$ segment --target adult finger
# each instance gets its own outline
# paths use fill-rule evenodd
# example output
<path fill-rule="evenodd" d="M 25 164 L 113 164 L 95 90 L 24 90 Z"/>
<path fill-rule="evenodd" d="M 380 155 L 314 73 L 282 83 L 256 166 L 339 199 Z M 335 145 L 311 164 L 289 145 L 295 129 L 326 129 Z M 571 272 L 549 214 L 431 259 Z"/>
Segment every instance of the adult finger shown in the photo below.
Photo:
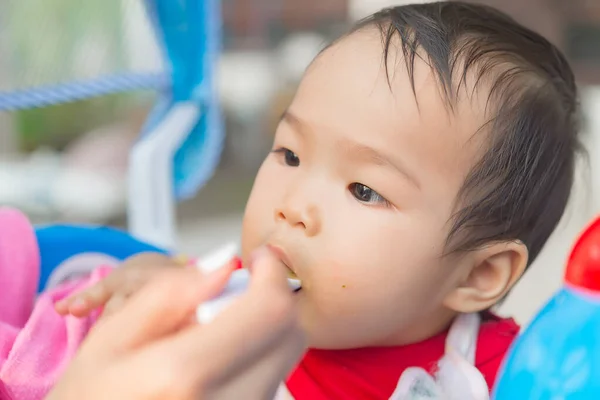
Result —
<path fill-rule="evenodd" d="M 225 377 L 223 382 L 210 382 L 205 385 L 209 391 L 207 398 L 217 398 L 221 400 L 239 400 L 239 393 L 247 393 L 249 398 L 273 399 L 278 388 L 297 364 L 306 349 L 306 341 L 303 332 L 299 329 L 292 329 L 282 335 L 283 340 L 268 347 L 265 353 L 258 358 L 252 360 L 251 364 L 246 365 L 244 369 Z"/>
<path fill-rule="evenodd" d="M 265 353 L 270 346 L 274 346 L 284 338 L 292 329 L 298 329 L 297 312 L 294 295 L 287 286 L 285 267 L 269 253 L 263 251 L 253 264 L 251 282 L 249 291 L 238 299 L 212 322 L 208 325 L 192 327 L 174 336 L 158 343 L 155 351 L 164 353 L 164 357 L 168 357 L 174 368 L 181 368 L 181 374 L 185 374 L 189 380 L 212 381 L 223 379 L 244 367 L 251 361 Z"/>
<path fill-rule="evenodd" d="M 102 318 L 105 318 L 113 314 L 119 310 L 123 308 L 129 298 L 129 294 L 114 294 L 110 299 L 104 306 L 102 310 Z"/>
<path fill-rule="evenodd" d="M 128 300 L 122 309 L 99 321 L 92 331 L 90 341 L 97 337 L 96 342 L 92 342 L 89 346 L 118 351 L 135 347 L 144 342 L 152 341 L 176 329 L 186 322 L 199 303 L 217 295 L 223 288 L 227 282 L 232 271 L 233 266 L 227 266 L 208 275 L 204 276 L 194 269 L 179 269 L 167 270 L 156 277 Z"/>

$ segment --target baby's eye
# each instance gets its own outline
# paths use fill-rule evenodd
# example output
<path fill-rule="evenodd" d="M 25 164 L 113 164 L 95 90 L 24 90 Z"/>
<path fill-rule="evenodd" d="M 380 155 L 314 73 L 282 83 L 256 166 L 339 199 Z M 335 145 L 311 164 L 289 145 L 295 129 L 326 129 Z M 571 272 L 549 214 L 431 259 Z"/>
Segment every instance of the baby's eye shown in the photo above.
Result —
<path fill-rule="evenodd" d="M 352 183 L 349 187 L 350 192 L 355 198 L 361 202 L 365 203 L 370 204 L 388 205 L 389 203 L 385 198 L 375 191 L 367 186 L 359 183 Z"/>
<path fill-rule="evenodd" d="M 300 165 L 300 161 L 298 156 L 292 151 L 286 148 L 280 148 L 272 151 L 274 152 L 272 153 L 281 154 L 282 154 L 284 158 L 285 164 L 292 167 L 296 167 Z"/>

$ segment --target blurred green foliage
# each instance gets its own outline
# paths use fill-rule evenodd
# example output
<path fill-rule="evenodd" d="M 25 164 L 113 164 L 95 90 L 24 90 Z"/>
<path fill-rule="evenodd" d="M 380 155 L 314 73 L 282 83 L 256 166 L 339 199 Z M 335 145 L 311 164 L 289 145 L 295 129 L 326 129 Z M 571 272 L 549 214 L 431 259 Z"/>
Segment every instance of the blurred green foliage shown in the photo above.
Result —
<path fill-rule="evenodd" d="M 7 83 L 10 90 L 95 77 L 102 74 L 120 72 L 127 68 L 127 60 L 123 24 L 127 22 L 126 3 L 137 0 L 3 0 L 0 9 L 3 14 L 1 31 L 7 48 L 2 50 L 6 57 L 4 63 L 8 69 Z M 20 147 L 28 152 L 42 145 L 60 150 L 76 137 L 102 125 L 109 124 L 122 117 L 129 107 L 140 102 L 140 95 L 128 93 L 105 96 L 77 102 L 14 112 L 14 125 L 20 137 Z"/>
<path fill-rule="evenodd" d="M 146 99 L 135 94 L 127 94 L 119 94 L 90 99 L 83 101 L 57 105 L 41 108 L 19 111 L 15 113 L 14 118 L 15 127 L 20 135 L 20 146 L 23 151 L 30 151 L 41 146 L 53 148 L 60 151 L 78 136 L 98 127 L 112 123 L 126 116 L 127 112 L 133 107 L 148 103 Z"/>
<path fill-rule="evenodd" d="M 90 48 L 94 51 L 97 49 L 108 56 L 100 61 L 103 65 L 85 65 L 93 71 L 104 69 L 115 70 L 125 65 L 125 55 L 123 45 L 123 6 L 124 0 L 10 0 L 1 7 L 6 14 L 3 20 L 3 34 L 7 36 L 8 47 L 7 52 L 11 79 L 16 81 L 17 86 L 55 83 L 71 79 L 87 72 L 79 71 L 86 60 L 81 61 L 82 52 Z"/>

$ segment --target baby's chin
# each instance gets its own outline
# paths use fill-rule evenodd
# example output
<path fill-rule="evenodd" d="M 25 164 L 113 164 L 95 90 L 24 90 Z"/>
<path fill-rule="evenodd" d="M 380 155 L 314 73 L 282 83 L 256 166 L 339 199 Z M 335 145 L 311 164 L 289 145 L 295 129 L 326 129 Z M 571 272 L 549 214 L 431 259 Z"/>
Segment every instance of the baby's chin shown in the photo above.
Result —
<path fill-rule="evenodd" d="M 316 313 L 312 297 L 314 293 L 299 291 L 297 295 L 300 312 L 300 324 L 306 334 L 308 348 L 312 349 L 329 350 L 348 350 L 364 348 L 397 346 L 403 344 L 404 330 L 401 326 L 391 326 L 384 324 L 377 327 L 373 326 L 369 329 L 365 329 L 368 325 L 366 320 L 361 321 L 354 319 L 350 315 L 336 320 L 336 313 L 332 312 L 325 315 L 321 314 L 322 310 L 317 309 Z"/>
<path fill-rule="evenodd" d="M 356 329 L 336 329 L 318 319 L 312 318 L 310 313 L 305 307 L 309 300 L 301 291 L 297 293 L 300 309 L 300 324 L 306 334 L 307 344 L 308 348 L 320 350 L 349 350 L 368 346 L 365 341 L 359 339 L 351 333 Z"/>
<path fill-rule="evenodd" d="M 374 347 L 374 346 L 364 343 L 357 341 L 352 340 L 352 338 L 346 338 L 338 336 L 328 335 L 328 337 L 324 337 L 321 335 L 314 335 L 309 332 L 307 335 L 308 348 L 318 350 L 349 350 L 368 347 Z"/>

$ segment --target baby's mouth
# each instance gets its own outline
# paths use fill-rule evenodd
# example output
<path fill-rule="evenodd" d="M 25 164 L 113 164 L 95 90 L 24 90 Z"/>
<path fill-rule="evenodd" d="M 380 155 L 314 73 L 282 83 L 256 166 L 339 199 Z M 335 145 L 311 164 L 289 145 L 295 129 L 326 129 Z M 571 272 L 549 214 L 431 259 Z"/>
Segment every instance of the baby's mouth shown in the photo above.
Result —
<path fill-rule="evenodd" d="M 287 270 L 287 274 L 288 278 L 293 279 L 299 279 L 295 272 L 291 270 L 288 266 L 284 264 L 286 266 Z"/>
<path fill-rule="evenodd" d="M 294 272 L 286 265 L 287 271 L 288 284 L 293 291 L 296 292 L 300 291 L 302 288 L 302 282 Z"/>
<path fill-rule="evenodd" d="M 285 267 L 287 271 L 286 272 L 288 280 L 288 284 L 292 290 L 296 292 L 302 289 L 302 282 L 297 275 L 293 270 L 288 264 L 288 259 L 286 255 L 282 249 L 278 247 L 271 245 L 267 245 L 267 246 Z"/>

